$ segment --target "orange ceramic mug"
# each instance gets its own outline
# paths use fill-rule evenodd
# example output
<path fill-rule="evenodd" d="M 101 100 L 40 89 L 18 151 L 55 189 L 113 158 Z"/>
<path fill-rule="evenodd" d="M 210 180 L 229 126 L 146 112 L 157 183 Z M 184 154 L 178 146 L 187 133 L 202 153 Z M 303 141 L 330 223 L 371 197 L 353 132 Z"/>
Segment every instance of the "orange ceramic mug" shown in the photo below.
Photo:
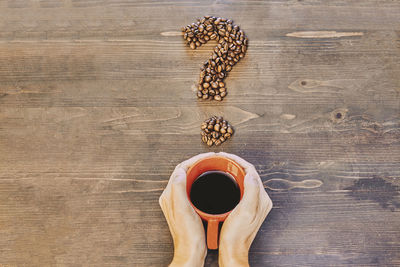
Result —
<path fill-rule="evenodd" d="M 196 208 L 190 200 L 190 194 L 192 185 L 197 178 L 202 174 L 208 171 L 222 171 L 231 175 L 236 181 L 239 187 L 240 191 L 240 199 L 242 199 L 244 190 L 244 182 L 245 172 L 241 166 L 237 163 L 231 159 L 219 156 L 215 156 L 207 158 L 198 161 L 188 169 L 187 174 L 187 192 L 188 198 L 192 206 L 197 213 L 203 220 L 207 221 L 207 245 L 209 249 L 218 249 L 219 223 L 224 221 L 230 213 L 231 211 L 221 214 L 209 214 L 202 211 Z"/>

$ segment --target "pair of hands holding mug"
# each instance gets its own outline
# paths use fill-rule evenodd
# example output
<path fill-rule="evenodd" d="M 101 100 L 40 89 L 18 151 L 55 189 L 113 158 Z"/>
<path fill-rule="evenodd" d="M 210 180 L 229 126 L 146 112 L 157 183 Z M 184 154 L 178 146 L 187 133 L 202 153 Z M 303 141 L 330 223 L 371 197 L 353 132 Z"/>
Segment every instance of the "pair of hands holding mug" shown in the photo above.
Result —
<path fill-rule="evenodd" d="M 219 266 L 249 266 L 248 261 L 248 251 L 262 223 L 272 208 L 272 202 L 265 190 L 261 180 L 254 166 L 241 158 L 235 155 L 222 152 L 218 153 L 211 152 L 197 155 L 177 165 L 171 176 L 166 188 L 160 197 L 159 202 L 168 224 L 173 239 L 174 247 L 174 257 L 169 267 L 187 266 L 194 267 L 203 266 L 207 252 L 207 248 L 205 240 L 205 233 L 202 221 L 189 202 L 186 191 L 186 172 L 193 164 L 202 159 L 214 156 L 222 156 L 233 160 L 239 164 L 244 170 L 246 174 L 244 180 L 244 193 L 242 198 L 238 205 L 233 209 L 223 224 L 220 235 L 219 248 Z"/>

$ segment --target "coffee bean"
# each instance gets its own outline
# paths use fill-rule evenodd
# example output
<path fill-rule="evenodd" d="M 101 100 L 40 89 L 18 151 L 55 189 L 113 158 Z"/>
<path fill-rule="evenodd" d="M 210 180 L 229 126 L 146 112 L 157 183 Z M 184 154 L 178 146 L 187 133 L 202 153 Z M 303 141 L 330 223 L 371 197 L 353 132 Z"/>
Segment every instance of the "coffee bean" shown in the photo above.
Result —
<path fill-rule="evenodd" d="M 220 95 L 215 95 L 214 98 L 214 100 L 221 101 L 222 99 Z"/>
<path fill-rule="evenodd" d="M 220 95 L 222 98 L 226 96 L 227 94 L 227 92 L 225 91 L 223 92 L 221 92 Z"/>
<path fill-rule="evenodd" d="M 212 146 L 213 145 L 213 141 L 212 140 L 208 140 L 207 143 L 208 146 Z"/>
<path fill-rule="evenodd" d="M 210 85 L 210 84 L 206 82 L 202 84 L 203 88 L 207 89 Z M 209 77 L 209 76 L 208 75 L 208 77 Z"/>
<path fill-rule="evenodd" d="M 227 131 L 229 134 L 233 134 L 233 129 L 229 126 L 227 129 Z"/>
<path fill-rule="evenodd" d="M 211 85 L 211 87 L 215 89 L 218 88 L 218 83 L 216 82 L 212 82 Z"/>
<path fill-rule="evenodd" d="M 216 125 L 215 123 L 214 130 L 217 132 L 221 131 L 220 130 L 220 126 L 219 121 Z M 201 128 L 204 129 L 205 129 L 205 128 Z M 203 127 L 203 125 L 201 126 Z"/>
<path fill-rule="evenodd" d="M 197 93 L 197 97 L 200 98 L 202 98 L 202 94 L 203 95 L 199 90 Z"/>
<path fill-rule="evenodd" d="M 215 143 L 216 146 L 219 146 L 222 142 L 220 140 L 216 140 Z"/>
<path fill-rule="evenodd" d="M 205 82 L 209 83 L 212 79 L 211 76 L 205 76 L 204 78 Z"/>
<path fill-rule="evenodd" d="M 213 132 L 212 133 L 213 138 L 217 138 L 216 139 L 220 137 L 218 136 L 220 136 L 218 132 L 215 131 Z"/>

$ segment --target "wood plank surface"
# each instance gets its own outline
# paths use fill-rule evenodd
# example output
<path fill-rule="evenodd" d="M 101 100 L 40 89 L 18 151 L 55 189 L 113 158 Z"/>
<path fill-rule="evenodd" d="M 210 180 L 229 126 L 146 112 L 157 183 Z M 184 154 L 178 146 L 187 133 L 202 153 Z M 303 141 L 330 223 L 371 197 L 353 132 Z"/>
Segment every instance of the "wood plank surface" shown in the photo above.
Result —
<path fill-rule="evenodd" d="M 250 266 L 400 266 L 400 2 L 387 0 L 344 1 L 340 0 L 211 1 L 45 0 L 1 0 L 0 7 L 0 266 L 167 266 L 173 255 L 172 239 L 158 203 L 158 198 L 176 164 L 196 154 L 209 151 L 224 151 L 237 154 L 255 165 L 274 204 L 274 208 L 263 224 L 251 248 Z M 226 80 L 229 95 L 220 103 L 197 101 L 195 94 L 200 65 L 210 56 L 215 43 L 210 43 L 194 51 L 185 46 L 180 33 L 180 28 L 207 14 L 233 19 L 248 36 L 250 41 L 246 57 L 235 66 Z M 223 115 L 236 129 L 236 135 L 220 147 L 209 149 L 200 142 L 199 126 L 209 115 Z M 210 250 L 204 266 L 218 266 L 218 253 Z"/>

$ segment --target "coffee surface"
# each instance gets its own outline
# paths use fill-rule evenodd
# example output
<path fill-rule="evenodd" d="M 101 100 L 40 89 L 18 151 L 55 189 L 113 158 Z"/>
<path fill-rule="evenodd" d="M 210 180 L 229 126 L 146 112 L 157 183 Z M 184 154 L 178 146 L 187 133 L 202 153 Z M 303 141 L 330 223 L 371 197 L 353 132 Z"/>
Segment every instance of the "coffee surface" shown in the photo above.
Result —
<path fill-rule="evenodd" d="M 230 174 L 220 171 L 209 171 L 200 175 L 193 183 L 190 194 L 190 198 L 195 207 L 204 212 L 211 214 L 221 214 L 231 210 L 240 202 L 240 190 L 238 184 Z"/>

